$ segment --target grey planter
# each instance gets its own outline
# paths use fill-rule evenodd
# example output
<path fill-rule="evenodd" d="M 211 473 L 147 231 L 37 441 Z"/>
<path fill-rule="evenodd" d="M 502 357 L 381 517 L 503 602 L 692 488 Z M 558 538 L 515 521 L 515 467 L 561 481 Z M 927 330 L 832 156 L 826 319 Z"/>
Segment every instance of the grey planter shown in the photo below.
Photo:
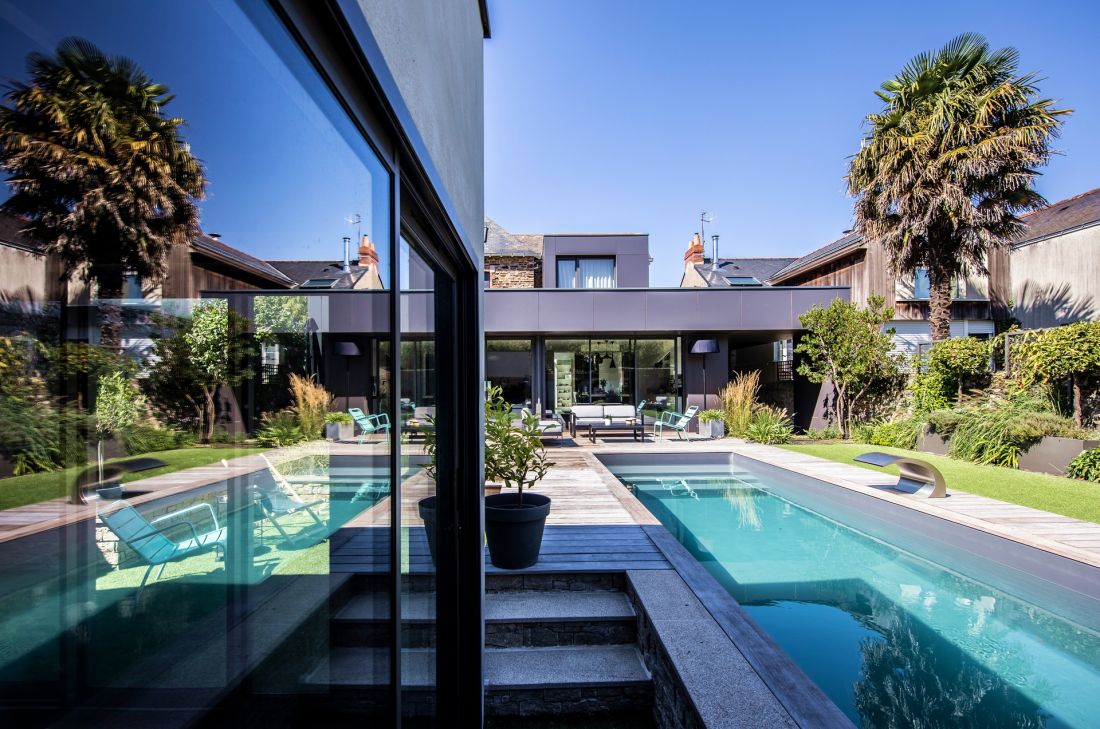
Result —
<path fill-rule="evenodd" d="M 332 423 L 325 423 L 325 435 L 326 439 L 344 441 L 354 439 L 354 424 Z"/>
<path fill-rule="evenodd" d="M 701 433 L 713 439 L 725 438 L 725 424 L 723 420 L 713 420 L 705 423 L 700 423 Z"/>
<path fill-rule="evenodd" d="M 937 455 L 948 455 L 949 445 L 941 435 L 930 432 L 929 427 L 925 425 L 918 439 L 917 450 Z"/>
<path fill-rule="evenodd" d="M 1064 475 L 1067 465 L 1080 453 L 1100 446 L 1100 441 L 1058 437 L 1046 437 L 1019 455 L 1019 469 L 1056 475 Z"/>

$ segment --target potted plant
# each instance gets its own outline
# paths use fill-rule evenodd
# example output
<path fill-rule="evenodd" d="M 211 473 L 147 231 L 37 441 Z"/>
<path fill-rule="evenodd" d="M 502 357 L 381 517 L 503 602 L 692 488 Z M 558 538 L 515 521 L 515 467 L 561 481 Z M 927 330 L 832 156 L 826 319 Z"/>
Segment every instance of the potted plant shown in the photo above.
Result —
<path fill-rule="evenodd" d="M 713 439 L 725 438 L 725 430 L 724 411 L 716 409 L 703 410 L 699 414 L 700 430 L 702 435 L 706 435 Z"/>
<path fill-rule="evenodd" d="M 325 436 L 327 440 L 340 441 L 351 440 L 354 436 L 354 422 L 350 413 L 341 411 L 342 412 L 330 412 L 325 414 Z"/>
<path fill-rule="evenodd" d="M 537 417 L 532 415 L 513 421 L 510 405 L 502 398 L 500 387 L 488 390 L 486 404 L 486 426 L 485 472 L 487 480 L 500 480 L 506 488 L 516 487 L 516 493 L 502 493 L 485 497 L 485 520 L 486 538 L 492 564 L 502 569 L 523 569 L 538 562 L 543 532 L 551 501 L 548 496 L 524 491 L 526 487 L 535 484 L 543 478 L 553 464 L 546 457 Z"/>

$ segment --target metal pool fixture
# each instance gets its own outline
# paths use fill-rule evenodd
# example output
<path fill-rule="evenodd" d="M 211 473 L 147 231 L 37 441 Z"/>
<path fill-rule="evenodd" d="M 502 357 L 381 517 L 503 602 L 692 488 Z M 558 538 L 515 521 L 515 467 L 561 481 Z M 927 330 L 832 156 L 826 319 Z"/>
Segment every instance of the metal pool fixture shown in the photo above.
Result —
<path fill-rule="evenodd" d="M 896 464 L 901 472 L 896 488 L 902 491 L 926 498 L 942 498 L 948 496 L 946 484 L 942 475 L 934 466 L 923 460 L 879 452 L 868 452 L 853 458 L 854 461 L 882 467 Z"/>

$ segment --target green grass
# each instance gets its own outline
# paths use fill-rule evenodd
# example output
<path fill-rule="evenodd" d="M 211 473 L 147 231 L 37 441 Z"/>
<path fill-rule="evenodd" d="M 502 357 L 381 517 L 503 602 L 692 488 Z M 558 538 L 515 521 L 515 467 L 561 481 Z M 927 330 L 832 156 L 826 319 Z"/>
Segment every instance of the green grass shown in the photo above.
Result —
<path fill-rule="evenodd" d="M 0 510 L 31 504 L 66 496 L 78 473 L 85 469 L 75 468 L 0 479 Z M 267 449 L 234 447 L 195 447 L 151 453 L 145 455 L 164 461 L 167 466 L 135 473 L 126 473 L 121 477 L 122 482 L 134 481 L 176 471 L 217 462 L 224 458 L 229 459 L 261 452 Z M 125 460 L 131 457 L 106 461 L 107 464 Z"/>
<path fill-rule="evenodd" d="M 834 443 L 830 444 L 796 444 L 781 446 L 786 449 L 876 471 L 888 470 L 897 474 L 897 468 L 881 469 L 868 465 L 853 463 L 852 458 L 867 451 L 882 451 L 898 455 L 908 455 L 926 460 L 939 469 L 945 478 L 949 488 L 1100 524 L 1100 484 L 994 466 L 984 466 L 926 453 L 893 448 L 854 443 Z"/>

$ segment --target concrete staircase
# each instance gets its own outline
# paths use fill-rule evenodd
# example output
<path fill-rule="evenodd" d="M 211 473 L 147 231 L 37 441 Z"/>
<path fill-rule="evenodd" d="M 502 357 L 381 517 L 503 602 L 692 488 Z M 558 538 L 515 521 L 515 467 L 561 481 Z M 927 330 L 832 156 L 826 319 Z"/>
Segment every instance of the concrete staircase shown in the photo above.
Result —
<path fill-rule="evenodd" d="M 485 625 L 486 713 L 491 716 L 544 716 L 574 714 L 610 714 L 646 711 L 652 704 L 652 681 L 637 646 L 637 617 L 625 593 L 622 573 L 542 573 L 528 575 L 486 574 Z M 330 626 L 332 641 L 329 657 L 304 676 L 305 687 L 323 690 L 347 711 L 362 711 L 383 698 L 388 677 L 388 600 L 384 592 L 370 590 L 367 581 L 333 617 Z M 402 655 L 403 709 L 406 715 L 431 714 L 434 679 L 434 619 L 435 597 L 429 580 L 422 579 L 404 596 L 402 610 L 405 650 Z"/>

